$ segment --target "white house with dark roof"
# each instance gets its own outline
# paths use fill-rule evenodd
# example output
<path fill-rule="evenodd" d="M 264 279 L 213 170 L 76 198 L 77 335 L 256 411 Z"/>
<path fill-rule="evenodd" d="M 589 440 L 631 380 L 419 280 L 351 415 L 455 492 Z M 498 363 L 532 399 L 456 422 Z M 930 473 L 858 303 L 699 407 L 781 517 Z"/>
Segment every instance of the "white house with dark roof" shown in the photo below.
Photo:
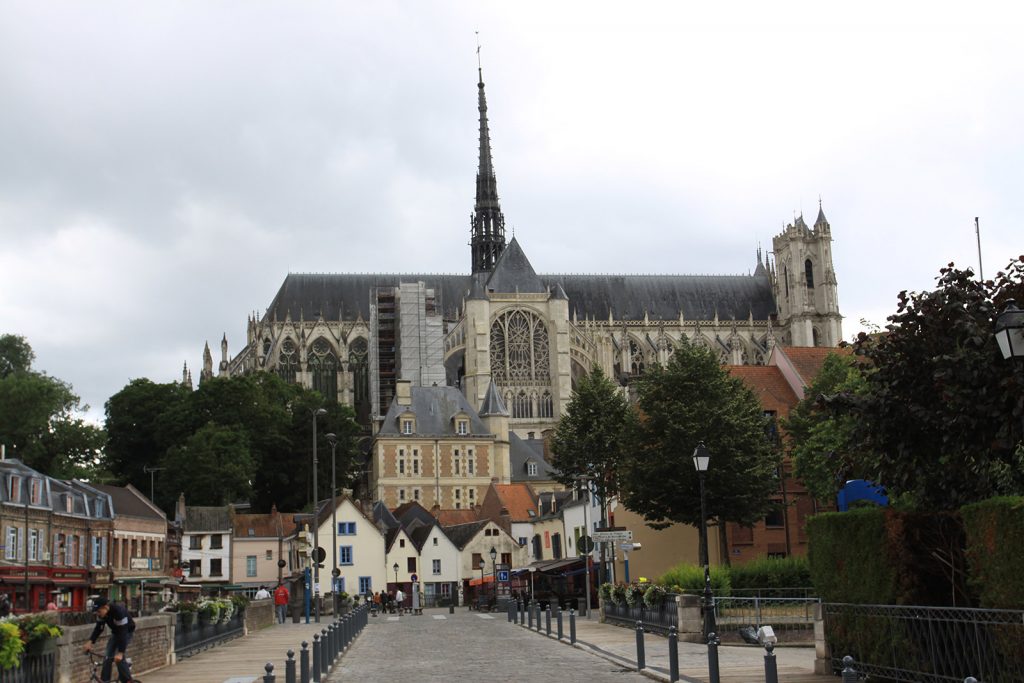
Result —
<path fill-rule="evenodd" d="M 229 585 L 231 578 L 232 517 L 228 506 L 186 506 L 183 493 L 179 498 L 176 508 L 176 520 L 181 523 L 182 533 L 180 562 L 185 583 L 210 587 Z"/>

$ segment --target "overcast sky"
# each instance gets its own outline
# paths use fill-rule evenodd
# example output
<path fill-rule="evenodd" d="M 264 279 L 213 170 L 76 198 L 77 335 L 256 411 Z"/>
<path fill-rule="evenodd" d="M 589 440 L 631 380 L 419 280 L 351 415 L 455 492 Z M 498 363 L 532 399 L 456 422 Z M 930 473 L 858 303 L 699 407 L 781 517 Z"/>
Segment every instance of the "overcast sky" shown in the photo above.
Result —
<path fill-rule="evenodd" d="M 25 335 L 37 353 L 37 367 L 70 382 L 100 420 L 104 402 L 131 379 L 178 380 L 185 360 L 198 376 L 205 340 L 215 351 L 224 332 L 232 355 L 244 344 L 246 315 L 264 311 L 288 272 L 469 272 L 469 226 L 477 158 L 476 34 L 479 30 L 499 193 L 506 218 L 538 272 L 739 274 L 753 270 L 756 252 L 801 211 L 813 222 L 820 194 L 833 230 L 833 254 L 846 339 L 855 335 L 861 318 L 883 326 L 900 290 L 929 288 L 945 263 L 977 267 L 974 216 L 980 216 L 984 270 L 990 276 L 1023 250 L 1024 45 L 1019 7 L 896 3 L 386 2 L 55 2 L 0 2 L 0 331 Z"/>

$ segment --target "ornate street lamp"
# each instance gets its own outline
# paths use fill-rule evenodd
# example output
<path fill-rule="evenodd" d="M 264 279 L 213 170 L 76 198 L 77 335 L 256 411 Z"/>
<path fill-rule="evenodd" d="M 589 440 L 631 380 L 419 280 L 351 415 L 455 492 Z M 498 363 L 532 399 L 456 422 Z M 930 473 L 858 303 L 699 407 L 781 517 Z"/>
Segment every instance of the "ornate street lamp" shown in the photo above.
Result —
<path fill-rule="evenodd" d="M 1018 308 L 1014 299 L 1008 299 L 1003 310 L 996 318 L 994 333 L 1004 360 L 1024 358 L 1024 311 Z"/>
<path fill-rule="evenodd" d="M 489 552 L 492 562 L 492 580 L 494 584 L 493 588 L 493 592 L 495 603 L 497 602 L 497 592 L 496 569 L 496 563 L 497 551 L 493 545 Z"/>
<path fill-rule="evenodd" d="M 485 561 L 481 559 L 478 565 L 481 574 L 480 591 L 480 597 L 482 597 L 484 592 L 484 579 Z M 477 609 L 480 610 L 482 604 L 478 596 L 477 603 Z"/>
<path fill-rule="evenodd" d="M 715 607 L 710 578 L 706 504 L 705 497 L 705 478 L 709 465 L 711 457 L 703 442 L 699 442 L 692 456 L 693 462 L 699 478 L 701 510 L 700 540 L 701 546 L 701 556 L 700 560 L 703 565 L 705 582 L 704 593 L 704 634 L 705 640 L 716 630 L 715 619 Z"/>
<path fill-rule="evenodd" d="M 319 527 L 320 523 L 318 513 L 318 489 L 317 472 L 318 468 L 317 449 L 317 417 L 328 414 L 324 408 L 311 410 L 312 417 L 313 457 L 313 486 L 312 490 L 313 506 L 313 524 L 315 537 L 314 550 L 319 547 Z M 320 608 L 319 561 L 315 560 L 313 564 L 313 568 L 315 619 L 316 623 L 320 623 Z"/>

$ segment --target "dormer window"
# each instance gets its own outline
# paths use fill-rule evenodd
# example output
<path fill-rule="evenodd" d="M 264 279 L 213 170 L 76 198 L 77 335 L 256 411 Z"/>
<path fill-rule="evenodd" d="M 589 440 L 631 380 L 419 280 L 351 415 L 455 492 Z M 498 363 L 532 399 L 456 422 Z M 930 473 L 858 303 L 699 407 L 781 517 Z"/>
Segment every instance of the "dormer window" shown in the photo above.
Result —
<path fill-rule="evenodd" d="M 8 477 L 8 500 L 13 503 L 16 503 L 20 502 L 21 496 L 20 497 L 21 489 L 21 477 L 13 475 Z"/>
<path fill-rule="evenodd" d="M 33 505 L 40 505 L 42 498 L 42 481 L 36 478 L 30 479 L 30 503 Z"/>
<path fill-rule="evenodd" d="M 71 494 L 64 494 L 64 504 L 65 512 L 69 513 L 73 512 L 73 499 Z"/>
<path fill-rule="evenodd" d="M 414 425 L 414 421 L 411 419 L 402 419 L 402 435 L 410 435 L 413 433 Z"/>
<path fill-rule="evenodd" d="M 469 433 L 468 424 L 469 426 L 468 420 L 461 419 L 457 421 L 457 434 L 461 436 L 465 436 Z"/>
<path fill-rule="evenodd" d="M 536 462 L 530 461 L 527 464 L 527 476 L 537 476 L 538 472 L 538 467 Z"/>

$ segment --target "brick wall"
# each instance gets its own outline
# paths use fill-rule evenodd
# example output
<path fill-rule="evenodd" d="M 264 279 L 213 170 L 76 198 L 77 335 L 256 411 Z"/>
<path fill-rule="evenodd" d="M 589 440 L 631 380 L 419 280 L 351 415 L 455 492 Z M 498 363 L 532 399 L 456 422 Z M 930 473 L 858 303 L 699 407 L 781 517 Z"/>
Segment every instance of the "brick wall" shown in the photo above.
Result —
<path fill-rule="evenodd" d="M 162 614 L 149 617 L 135 618 L 136 628 L 133 640 L 128 649 L 128 656 L 133 660 L 133 673 L 140 676 L 148 671 L 166 666 L 174 662 L 173 650 L 175 614 Z M 68 627 L 58 643 L 56 683 L 75 683 L 89 679 L 90 674 L 88 658 L 81 653 L 93 629 L 92 625 Z M 94 651 L 103 654 L 109 635 L 109 629 L 106 628 L 94 647 Z"/>
<path fill-rule="evenodd" d="M 272 598 L 263 600 L 252 600 L 245 611 L 245 628 L 247 634 L 274 624 L 275 620 L 274 605 Z"/>

